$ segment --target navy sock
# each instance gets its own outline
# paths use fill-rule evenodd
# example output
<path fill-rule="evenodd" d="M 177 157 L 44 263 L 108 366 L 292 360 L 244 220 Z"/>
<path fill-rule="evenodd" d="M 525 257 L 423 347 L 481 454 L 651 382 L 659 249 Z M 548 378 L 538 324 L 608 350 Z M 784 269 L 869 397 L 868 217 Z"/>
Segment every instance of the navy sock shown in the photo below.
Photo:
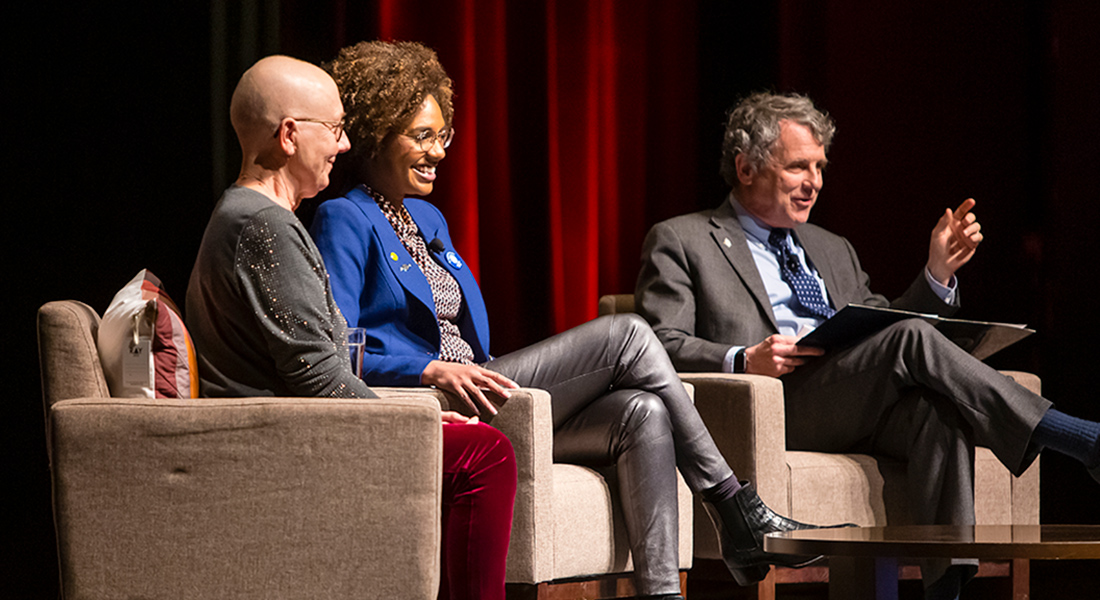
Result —
<path fill-rule="evenodd" d="M 1034 430 L 1034 442 L 1075 458 L 1091 468 L 1100 464 L 1100 423 L 1090 421 L 1071 416 L 1054 409 L 1049 409 Z"/>
<path fill-rule="evenodd" d="M 702 491 L 700 495 L 703 500 L 712 504 L 720 502 L 733 497 L 742 487 L 735 474 L 724 481 L 711 488 Z"/>

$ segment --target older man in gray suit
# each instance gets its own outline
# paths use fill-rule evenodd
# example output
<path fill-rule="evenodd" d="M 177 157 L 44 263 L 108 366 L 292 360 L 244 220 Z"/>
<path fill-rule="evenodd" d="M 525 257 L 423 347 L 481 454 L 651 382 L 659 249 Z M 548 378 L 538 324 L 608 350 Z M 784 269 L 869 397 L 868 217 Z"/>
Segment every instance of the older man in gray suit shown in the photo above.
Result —
<path fill-rule="evenodd" d="M 733 190 L 718 208 L 678 217 L 655 225 L 646 238 L 635 300 L 679 370 L 741 372 L 781 377 L 785 386 L 787 443 L 790 448 L 823 451 L 860 451 L 909 461 L 908 484 L 914 522 L 922 524 L 973 524 L 973 446 L 988 446 L 1009 470 L 1020 475 L 1045 446 L 1079 458 L 1100 482 L 1100 425 L 1056 412 L 1050 404 L 967 354 L 922 320 L 906 320 L 891 326 L 850 347 L 830 352 L 797 344 L 799 333 L 815 327 L 850 302 L 950 315 L 959 307 L 955 271 L 968 262 L 983 238 L 969 198 L 955 212 L 947 208 L 933 229 L 927 266 L 903 295 L 892 302 L 873 292 L 848 240 L 806 222 L 822 188 L 827 151 L 835 129 L 832 120 L 801 95 L 754 94 L 730 111 L 723 147 L 722 174 Z M 954 598 L 976 569 L 972 561 L 932 561 L 923 568 L 927 597 Z"/>

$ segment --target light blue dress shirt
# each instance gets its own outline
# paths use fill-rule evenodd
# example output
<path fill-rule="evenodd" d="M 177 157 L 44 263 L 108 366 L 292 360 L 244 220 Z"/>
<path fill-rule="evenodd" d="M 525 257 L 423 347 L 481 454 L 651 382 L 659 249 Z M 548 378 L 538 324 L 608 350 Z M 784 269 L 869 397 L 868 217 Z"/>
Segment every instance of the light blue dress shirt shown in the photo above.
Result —
<path fill-rule="evenodd" d="M 767 244 L 772 228 L 747 212 L 731 193 L 729 200 L 746 235 L 747 243 L 767 292 L 780 334 L 790 336 L 807 333 L 821 324 L 825 319 L 815 316 L 796 315 L 790 306 L 793 296 L 793 290 L 781 276 L 778 260 Z M 831 304 L 826 287 L 816 268 L 808 261 L 804 250 L 792 234 L 792 250 L 806 272 L 811 273 L 820 286 L 823 298 Z M 949 286 L 944 286 L 933 278 L 926 268 L 925 275 L 932 289 L 945 303 L 953 305 L 956 299 L 957 280 L 953 276 Z M 727 352 L 723 361 L 723 371 L 733 373 L 734 357 L 744 346 L 733 346 Z M 843 307 L 833 307 L 838 310 Z"/>

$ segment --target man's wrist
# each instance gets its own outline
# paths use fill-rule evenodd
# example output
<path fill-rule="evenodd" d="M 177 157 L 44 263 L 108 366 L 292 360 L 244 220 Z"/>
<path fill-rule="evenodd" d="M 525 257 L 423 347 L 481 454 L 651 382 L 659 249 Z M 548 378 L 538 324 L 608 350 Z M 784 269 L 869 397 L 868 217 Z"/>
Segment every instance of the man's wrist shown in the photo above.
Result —
<path fill-rule="evenodd" d="M 925 273 L 926 280 L 932 290 L 944 303 L 954 306 L 956 303 L 956 292 L 958 283 L 956 277 L 953 273 L 949 278 L 947 286 L 938 280 L 929 267 L 926 266 Z"/>
<path fill-rule="evenodd" d="M 737 346 L 733 346 L 728 348 L 722 359 L 721 371 L 727 373 L 734 373 L 743 372 L 744 359 L 743 358 L 744 347 Z M 742 371 L 736 370 L 737 364 L 742 365 Z"/>
<path fill-rule="evenodd" d="M 742 348 L 736 352 L 733 361 L 733 373 L 746 373 L 746 348 Z"/>

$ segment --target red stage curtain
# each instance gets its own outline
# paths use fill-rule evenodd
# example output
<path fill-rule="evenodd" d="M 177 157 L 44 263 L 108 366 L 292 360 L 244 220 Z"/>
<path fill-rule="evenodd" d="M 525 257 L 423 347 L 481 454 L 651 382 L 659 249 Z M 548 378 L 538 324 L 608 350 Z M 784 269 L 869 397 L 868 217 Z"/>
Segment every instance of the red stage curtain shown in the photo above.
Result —
<path fill-rule="evenodd" d="M 284 12 L 282 42 L 287 52 L 313 60 L 328 60 L 340 47 L 366 39 L 417 40 L 434 48 L 455 84 L 456 138 L 439 170 L 440 176 L 431 200 L 446 214 L 457 247 L 479 280 L 490 312 L 494 353 L 503 353 L 594 318 L 599 294 L 632 292 L 642 238 L 653 220 L 695 209 L 694 199 L 676 196 L 695 192 L 697 143 L 695 15 L 692 2 L 679 7 L 655 0 L 589 2 L 582 0 L 547 0 L 520 3 L 501 0 L 406 1 L 380 0 L 365 5 L 339 2 L 326 6 L 291 2 Z"/>

